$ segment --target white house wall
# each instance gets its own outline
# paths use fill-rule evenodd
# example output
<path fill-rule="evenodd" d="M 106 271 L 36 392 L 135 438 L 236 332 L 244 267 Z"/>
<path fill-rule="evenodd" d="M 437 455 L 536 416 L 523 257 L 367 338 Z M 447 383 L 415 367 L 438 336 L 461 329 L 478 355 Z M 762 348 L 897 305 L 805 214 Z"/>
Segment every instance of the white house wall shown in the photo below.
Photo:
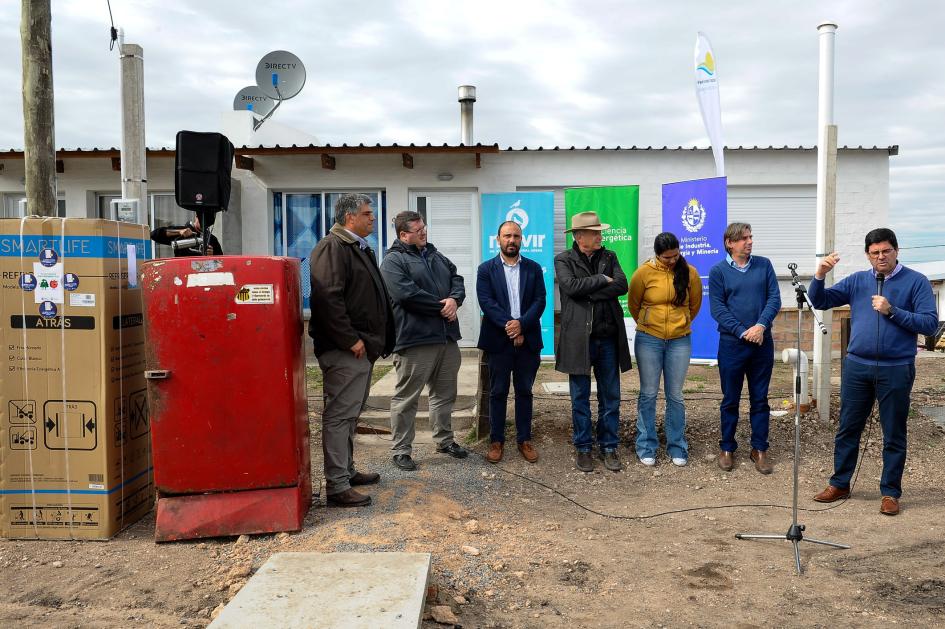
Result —
<path fill-rule="evenodd" d="M 608 151 L 535 151 L 509 151 L 481 155 L 482 168 L 476 169 L 473 155 L 414 155 L 414 169 L 403 168 L 399 155 L 336 155 L 336 171 L 322 169 L 319 155 L 255 157 L 255 171 L 233 171 L 243 182 L 243 249 L 245 253 L 272 253 L 272 191 L 339 190 L 386 189 L 388 243 L 393 236 L 390 217 L 408 207 L 409 190 L 474 189 L 481 193 L 506 192 L 524 189 L 633 184 L 640 185 L 640 260 L 650 255 L 652 239 L 662 230 L 661 187 L 663 183 L 714 176 L 714 165 L 710 151 L 670 150 Z M 835 277 L 841 277 L 864 266 L 862 241 L 866 230 L 888 224 L 889 156 L 885 150 L 841 150 L 838 168 L 836 221 L 836 247 L 842 257 Z M 815 194 L 816 152 L 812 150 L 759 150 L 726 151 L 726 164 L 729 187 L 804 186 Z M 781 280 L 782 302 L 792 306 L 795 300 L 789 281 Z M 437 174 L 449 172 L 454 178 L 447 182 L 438 181 Z M 756 242 L 755 253 L 765 256 L 765 242 Z M 814 240 L 814 222 L 810 222 L 810 240 Z M 435 225 L 431 225 L 431 241 L 435 243 Z M 787 275 L 786 269 L 777 269 L 779 276 Z M 479 249 L 477 239 L 469 245 Z M 812 261 L 801 265 L 813 268 Z"/>
<path fill-rule="evenodd" d="M 640 188 L 640 259 L 648 257 L 653 237 L 661 230 L 661 187 L 663 183 L 715 176 L 711 153 L 706 150 L 543 151 L 531 150 L 482 154 L 480 168 L 476 169 L 474 154 L 413 154 L 414 169 L 403 168 L 399 154 L 335 154 L 336 170 L 322 169 L 320 155 L 254 156 L 254 171 L 233 169 L 233 176 L 238 182 L 243 254 L 272 254 L 273 211 L 272 196 L 273 191 L 386 190 L 388 242 L 394 237 L 390 219 L 398 211 L 408 208 L 410 190 L 471 189 L 483 193 L 514 191 L 518 189 L 637 184 Z M 836 278 L 864 267 L 863 236 L 868 229 L 889 224 L 889 153 L 885 150 L 840 149 L 838 164 L 836 224 L 836 249 L 842 254 Z M 726 164 L 729 186 L 816 186 L 816 150 L 782 149 L 726 150 Z M 95 194 L 120 191 L 120 173 L 111 169 L 111 159 L 85 157 L 65 159 L 65 172 L 58 176 L 58 188 L 65 197 L 68 217 L 96 216 Z M 174 158 L 151 157 L 147 165 L 150 192 L 174 192 Z M 23 160 L 0 160 L 0 193 L 23 194 Z M 793 305 L 793 292 L 787 282 L 782 280 L 782 298 L 785 305 Z M 480 246 L 478 234 L 470 234 L 470 245 L 478 252 Z M 445 183 L 436 178 L 440 173 L 452 173 L 453 179 Z M 765 255 L 765 241 L 756 242 L 756 254 Z M 431 241 L 435 242 L 436 226 L 431 224 Z"/>

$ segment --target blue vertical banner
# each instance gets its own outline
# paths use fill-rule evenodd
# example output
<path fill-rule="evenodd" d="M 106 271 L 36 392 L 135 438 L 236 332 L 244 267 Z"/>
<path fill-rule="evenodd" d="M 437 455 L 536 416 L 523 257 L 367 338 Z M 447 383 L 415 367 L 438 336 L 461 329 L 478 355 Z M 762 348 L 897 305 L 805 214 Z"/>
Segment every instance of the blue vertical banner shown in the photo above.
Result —
<path fill-rule="evenodd" d="M 723 235 L 727 222 L 727 179 L 723 177 L 712 178 L 671 183 L 662 185 L 662 229 L 675 234 L 680 242 L 680 252 L 698 272 L 703 284 L 703 302 L 702 307 L 692 326 L 692 359 L 717 360 L 718 338 L 717 325 L 710 313 L 708 277 L 711 267 L 726 257 Z"/>
<path fill-rule="evenodd" d="M 554 356 L 554 192 L 539 192 L 492 193 L 481 195 L 481 205 L 482 261 L 487 260 L 499 254 L 496 232 L 500 224 L 511 219 L 522 226 L 523 238 L 520 254 L 536 262 L 542 267 L 546 292 L 546 307 L 541 318 L 542 340 L 543 344 L 542 357 Z"/>

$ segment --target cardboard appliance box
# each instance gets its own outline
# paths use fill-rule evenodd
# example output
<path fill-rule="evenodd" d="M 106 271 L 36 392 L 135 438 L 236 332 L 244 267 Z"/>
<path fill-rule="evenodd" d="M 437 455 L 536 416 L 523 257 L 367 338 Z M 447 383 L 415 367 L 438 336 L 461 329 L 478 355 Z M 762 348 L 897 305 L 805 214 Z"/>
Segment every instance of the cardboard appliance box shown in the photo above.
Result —
<path fill-rule="evenodd" d="M 10 538 L 105 539 L 131 524 L 152 508 L 154 499 L 148 412 L 144 375 L 145 353 L 141 291 L 137 283 L 137 266 L 151 255 L 148 226 L 96 219 L 29 218 L 0 220 L 0 346 L 6 358 L 0 376 L 0 536 Z"/>

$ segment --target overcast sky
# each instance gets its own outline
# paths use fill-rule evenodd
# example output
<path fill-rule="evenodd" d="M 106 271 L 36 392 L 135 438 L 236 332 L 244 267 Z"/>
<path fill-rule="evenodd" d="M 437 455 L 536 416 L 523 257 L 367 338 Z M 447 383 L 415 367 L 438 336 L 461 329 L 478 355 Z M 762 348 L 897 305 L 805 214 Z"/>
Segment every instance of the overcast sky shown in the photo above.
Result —
<path fill-rule="evenodd" d="M 835 119 L 841 145 L 900 145 L 899 155 L 890 158 L 890 219 L 903 247 L 945 244 L 945 93 L 943 82 L 945 7 L 936 1 L 815 1 L 637 2 L 482 0 L 471 2 L 413 0 L 340 2 L 324 1 L 111 0 L 115 24 L 124 28 L 126 41 L 144 47 L 147 146 L 172 146 L 178 129 L 217 130 L 238 89 L 254 84 L 257 60 L 270 50 L 287 49 L 301 57 L 309 74 L 304 90 L 277 111 L 278 120 L 332 143 L 458 143 L 457 85 L 477 85 L 475 140 L 502 146 L 707 145 L 692 85 L 693 44 L 698 30 L 710 36 L 716 55 L 726 145 L 813 145 L 816 141 L 818 44 L 816 26 L 823 21 L 837 22 Z M 119 146 L 120 130 L 117 51 L 108 48 L 109 15 L 106 0 L 52 0 L 56 131 L 57 147 Z M 23 147 L 19 57 L 19 1 L 0 1 L 0 48 L 7 51 L 0 73 L 9 97 L 0 100 L 0 150 Z M 903 250 L 901 257 L 909 261 L 945 259 L 945 247 Z"/>

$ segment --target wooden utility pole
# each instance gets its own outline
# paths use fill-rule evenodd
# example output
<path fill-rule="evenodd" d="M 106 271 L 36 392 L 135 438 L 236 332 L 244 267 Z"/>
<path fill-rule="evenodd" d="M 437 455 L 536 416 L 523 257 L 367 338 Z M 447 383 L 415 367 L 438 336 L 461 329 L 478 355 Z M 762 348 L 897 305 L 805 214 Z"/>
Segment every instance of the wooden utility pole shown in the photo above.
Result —
<path fill-rule="evenodd" d="M 23 97 L 25 183 L 28 213 L 45 216 L 57 216 L 57 201 L 55 155 L 50 0 L 22 0 L 21 9 L 22 91 Z"/>

